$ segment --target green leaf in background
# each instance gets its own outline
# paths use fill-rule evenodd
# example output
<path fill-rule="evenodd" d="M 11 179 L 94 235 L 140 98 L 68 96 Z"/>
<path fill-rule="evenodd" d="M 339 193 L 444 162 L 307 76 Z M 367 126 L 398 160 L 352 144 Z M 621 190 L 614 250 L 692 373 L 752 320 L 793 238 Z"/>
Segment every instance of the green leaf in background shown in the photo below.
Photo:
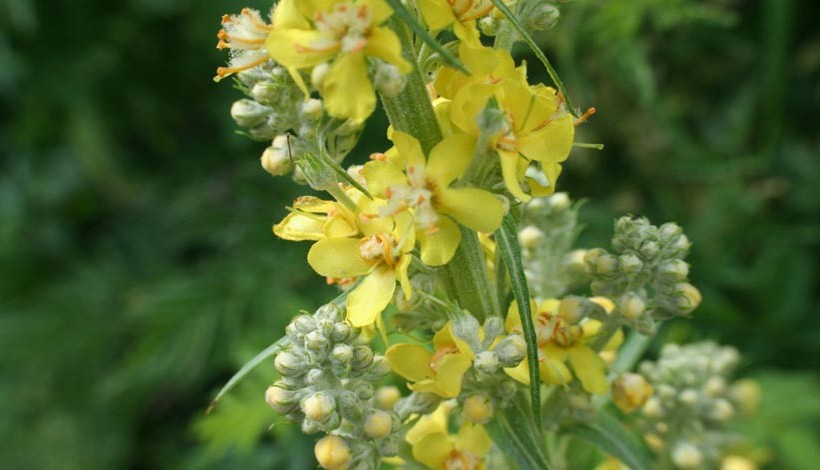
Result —
<path fill-rule="evenodd" d="M 510 278 L 512 291 L 517 302 L 522 324 L 523 331 L 527 345 L 527 357 L 529 364 L 531 405 L 534 410 L 540 409 L 540 382 L 537 338 L 534 327 L 530 305 L 530 297 L 523 266 L 520 248 L 518 242 L 518 233 L 517 226 L 512 214 L 507 214 L 503 220 L 501 227 L 495 232 L 497 245 Z M 539 433 L 542 427 L 540 412 L 534 412 L 532 416 Z"/>
<path fill-rule="evenodd" d="M 387 0 L 387 2 L 393 9 L 396 14 L 400 18 L 411 28 L 413 32 L 435 51 L 440 54 L 445 63 L 470 76 L 469 70 L 453 55 L 443 47 L 427 29 L 427 28 L 418 21 L 417 17 L 410 12 L 400 0 Z"/>
<path fill-rule="evenodd" d="M 569 433 L 575 435 L 593 444 L 604 452 L 617 458 L 632 470 L 649 470 L 654 468 L 650 455 L 645 446 L 614 417 L 603 410 L 599 410 L 594 420 L 589 422 L 572 424 L 564 429 Z"/>
<path fill-rule="evenodd" d="M 495 444 L 499 446 L 506 456 L 513 460 L 522 470 L 543 470 L 552 468 L 542 449 L 542 442 L 540 428 L 533 427 L 533 422 L 529 415 L 530 411 L 525 398 L 519 395 L 508 408 L 496 414 L 494 419 L 486 426 Z"/>
<path fill-rule="evenodd" d="M 512 24 L 523 40 L 529 47 L 543 65 L 558 90 L 562 95 L 568 109 L 573 116 L 578 117 L 577 112 L 569 98 L 566 88 L 549 60 L 515 15 L 504 2 L 503 0 L 491 0 L 497 9 L 498 8 L 507 19 Z"/>

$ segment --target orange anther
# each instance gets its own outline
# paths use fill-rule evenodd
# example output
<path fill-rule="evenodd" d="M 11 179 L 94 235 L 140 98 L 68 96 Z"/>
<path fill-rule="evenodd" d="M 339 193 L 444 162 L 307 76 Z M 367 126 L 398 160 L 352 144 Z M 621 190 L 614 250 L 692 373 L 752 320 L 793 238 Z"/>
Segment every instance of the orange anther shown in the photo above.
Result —
<path fill-rule="evenodd" d="M 596 108 L 594 107 L 590 107 L 586 112 L 575 121 L 574 125 L 576 126 L 585 122 L 586 122 L 589 117 L 596 113 Z"/>

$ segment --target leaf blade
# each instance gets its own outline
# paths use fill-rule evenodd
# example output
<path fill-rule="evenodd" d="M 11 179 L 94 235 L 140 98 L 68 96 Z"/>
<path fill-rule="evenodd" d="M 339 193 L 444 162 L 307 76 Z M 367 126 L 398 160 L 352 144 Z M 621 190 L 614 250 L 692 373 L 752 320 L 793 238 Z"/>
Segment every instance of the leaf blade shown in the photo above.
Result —
<path fill-rule="evenodd" d="M 243 365 L 229 380 L 220 390 L 209 406 L 207 412 L 210 413 L 222 398 L 240 383 L 251 372 L 263 362 L 284 349 L 288 344 L 288 338 L 284 336 L 266 348 Z"/>
<path fill-rule="evenodd" d="M 569 426 L 564 430 L 591 443 L 605 452 L 617 458 L 626 465 L 633 470 L 649 470 L 654 467 L 650 455 L 645 446 L 614 417 L 603 410 L 599 410 L 592 422 L 579 423 Z"/>

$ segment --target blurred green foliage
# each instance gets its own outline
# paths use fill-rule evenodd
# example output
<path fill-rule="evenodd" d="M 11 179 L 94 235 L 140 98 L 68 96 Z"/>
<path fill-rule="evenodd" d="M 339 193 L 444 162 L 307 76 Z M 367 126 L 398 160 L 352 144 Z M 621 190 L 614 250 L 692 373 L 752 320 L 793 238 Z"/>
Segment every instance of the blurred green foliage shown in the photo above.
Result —
<path fill-rule="evenodd" d="M 265 365 L 206 418 L 205 411 L 216 390 L 246 360 L 279 337 L 287 320 L 300 308 L 311 309 L 333 295 L 303 262 L 307 246 L 278 242 L 268 229 L 300 189 L 284 179 L 273 180 L 260 169 L 257 158 L 263 147 L 236 134 L 227 109 L 240 93 L 209 78 L 225 57 L 213 48 L 220 15 L 248 4 L 265 10 L 267 1 L 132 0 L 125 2 L 0 0 L 0 372 L 0 463 L 5 468 L 312 468 L 310 439 L 279 423 L 261 399 L 273 369 Z M 576 149 L 563 174 L 562 187 L 591 200 L 582 215 L 588 227 L 581 241 L 586 247 L 606 242 L 615 216 L 629 212 L 682 223 L 693 242 L 693 278 L 705 296 L 693 320 L 673 324 L 664 334 L 675 341 L 709 337 L 738 347 L 746 354 L 748 374 L 760 374 L 766 398 L 754 435 L 771 448 L 774 468 L 809 468 L 817 459 L 820 344 L 818 261 L 820 257 L 820 149 L 820 31 L 816 4 L 791 0 L 578 0 L 563 5 L 560 25 L 539 38 L 570 89 L 574 102 L 599 108 L 593 120 L 580 128 L 579 141 L 606 143 L 604 151 Z M 383 126 L 372 125 L 363 145 L 374 150 L 384 142 Z M 525 56 L 534 75 L 543 74 L 533 58 Z"/>

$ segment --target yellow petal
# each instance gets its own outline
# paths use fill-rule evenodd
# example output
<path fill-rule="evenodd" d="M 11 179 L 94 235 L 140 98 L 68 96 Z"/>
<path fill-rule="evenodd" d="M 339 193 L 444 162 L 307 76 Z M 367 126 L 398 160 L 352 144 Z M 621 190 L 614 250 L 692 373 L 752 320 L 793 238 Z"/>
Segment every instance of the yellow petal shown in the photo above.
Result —
<path fill-rule="evenodd" d="M 574 138 L 574 126 L 571 115 L 567 115 L 552 121 L 541 129 L 529 133 L 519 138 L 516 143 L 518 149 L 527 159 L 545 162 L 560 162 L 565 161 L 572 149 Z"/>
<path fill-rule="evenodd" d="M 377 25 L 382 23 L 388 19 L 393 13 L 392 8 L 383 0 L 359 0 L 355 6 L 366 6 L 372 23 Z"/>
<path fill-rule="evenodd" d="M 576 376 L 578 377 L 581 382 L 584 389 L 589 392 L 595 394 L 602 394 L 608 391 L 609 385 L 606 379 L 605 369 L 606 365 L 603 359 L 598 356 L 593 350 L 584 345 L 577 345 L 567 350 L 568 357 Z"/>
<path fill-rule="evenodd" d="M 438 211 L 450 215 L 460 223 L 477 231 L 484 232 L 492 232 L 500 226 L 504 213 L 505 207 L 503 203 L 490 192 L 476 188 L 459 188 L 455 189 L 446 189 L 439 192 L 438 197 Z"/>
<path fill-rule="evenodd" d="M 374 195 L 378 197 L 384 197 L 386 189 L 391 186 L 406 185 L 407 181 L 402 171 L 393 164 L 381 161 L 372 161 L 365 164 L 362 170 L 362 174 L 367 182 L 368 189 Z"/>
<path fill-rule="evenodd" d="M 456 126 L 465 132 L 476 135 L 480 132 L 477 125 L 476 117 L 485 106 L 489 98 L 494 95 L 496 90 L 493 85 L 478 83 L 472 83 L 461 88 L 455 96 L 451 106 L 451 120 Z"/>
<path fill-rule="evenodd" d="M 414 459 L 432 469 L 443 469 L 449 454 L 453 451 L 453 446 L 446 433 L 428 435 L 412 447 L 412 451 Z"/>
<path fill-rule="evenodd" d="M 361 283 L 349 293 L 346 301 L 347 307 L 347 320 L 355 327 L 360 327 L 372 324 L 381 313 L 392 300 L 395 291 L 396 275 L 393 269 L 386 265 L 380 265 L 364 277 Z"/>
<path fill-rule="evenodd" d="M 511 194 L 523 202 L 529 201 L 531 196 L 523 192 L 520 183 L 520 176 L 522 163 L 526 169 L 526 161 L 515 152 L 499 150 L 499 155 L 501 163 L 502 173 L 506 188 Z"/>
<path fill-rule="evenodd" d="M 547 182 L 547 185 L 542 185 L 540 181 L 530 177 L 526 178 L 531 190 L 532 195 L 536 197 L 541 197 L 553 194 L 556 188 L 557 181 L 562 169 L 561 163 L 543 162 L 539 162 L 543 174 Z"/>
<path fill-rule="evenodd" d="M 391 30 L 385 27 L 373 27 L 370 35 L 367 39 L 367 43 L 364 49 L 364 53 L 369 56 L 378 58 L 397 67 L 402 74 L 407 74 L 413 69 L 412 65 L 402 55 L 402 50 L 400 41 L 397 35 Z"/>
<path fill-rule="evenodd" d="M 315 30 L 293 29 L 273 29 L 266 40 L 266 48 L 273 59 L 286 67 L 300 69 L 314 66 L 327 61 L 336 55 L 338 50 L 338 45 L 333 46 L 325 33 Z"/>
<path fill-rule="evenodd" d="M 566 384 L 572 380 L 572 375 L 570 371 L 564 363 L 564 362 L 546 357 L 540 364 L 539 370 L 541 379 L 544 383 L 551 384 Z"/>
<path fill-rule="evenodd" d="M 406 343 L 398 343 L 388 348 L 385 355 L 393 371 L 411 382 L 417 382 L 425 379 L 435 377 L 435 372 L 428 366 L 433 356 L 430 352 L 418 345 Z"/>
<path fill-rule="evenodd" d="M 423 152 L 419 141 L 407 133 L 396 131 L 391 134 L 391 139 L 394 143 L 396 148 L 401 156 L 407 167 L 413 166 L 416 167 L 423 168 L 425 164 L 425 156 Z"/>
<path fill-rule="evenodd" d="M 360 52 L 341 53 L 331 66 L 324 80 L 323 87 L 323 94 L 327 111 L 332 116 L 340 118 L 348 118 L 357 123 L 363 122 L 374 111 L 376 103 L 376 96 L 369 78 L 364 54 Z"/>
<path fill-rule="evenodd" d="M 526 358 L 519 365 L 513 368 L 505 368 L 504 370 L 507 375 L 521 383 L 525 385 L 529 385 L 530 383 L 529 369 Z"/>
<path fill-rule="evenodd" d="M 472 161 L 475 151 L 476 140 L 474 136 L 467 134 L 454 134 L 444 139 L 431 150 L 429 159 L 427 163 L 427 176 L 434 179 L 439 186 L 446 187 L 453 181 L 464 173 Z"/>
<path fill-rule="evenodd" d="M 319 240 L 324 238 L 324 228 L 327 218 L 319 215 L 302 213 L 303 212 L 294 211 L 289 214 L 278 224 L 274 225 L 273 231 L 277 236 L 286 240 L 296 241 L 313 240 Z"/>
<path fill-rule="evenodd" d="M 272 20 L 275 28 L 280 29 L 289 29 L 293 28 L 302 29 L 309 29 L 310 25 L 306 18 L 312 18 L 315 12 L 315 0 L 282 0 L 277 5 L 274 11 Z"/>
<path fill-rule="evenodd" d="M 438 368 L 436 380 L 441 392 L 441 396 L 448 398 L 457 396 L 460 392 L 464 373 L 471 367 L 471 362 L 468 356 L 460 353 L 446 354 L 441 360 Z"/>
<path fill-rule="evenodd" d="M 445 264 L 451 260 L 460 242 L 461 236 L 461 232 L 457 225 L 450 219 L 446 217 L 440 217 L 437 223 L 438 231 L 433 234 L 428 234 L 423 230 L 419 230 L 417 234 L 420 244 L 421 261 L 428 266 L 440 266 Z"/>
<path fill-rule="evenodd" d="M 477 47 L 481 46 L 480 35 L 478 30 L 475 24 L 475 20 L 469 20 L 464 23 L 457 21 L 453 23 L 453 32 L 460 40 L 472 47 Z"/>
<path fill-rule="evenodd" d="M 425 437 L 432 434 L 446 434 L 448 431 L 447 426 L 450 409 L 446 403 L 442 402 L 433 413 L 421 416 L 418 420 L 407 432 L 404 439 L 410 444 L 414 446 L 418 443 Z"/>
<path fill-rule="evenodd" d="M 429 28 L 434 31 L 440 30 L 445 28 L 457 20 L 450 6 L 445 1 L 439 0 L 418 0 L 417 3 L 421 11 L 423 17 Z"/>
<path fill-rule="evenodd" d="M 409 278 L 408 269 L 412 260 L 412 257 L 407 255 L 402 255 L 398 261 L 395 268 L 405 300 L 409 300 L 412 295 L 412 285 Z"/>
<path fill-rule="evenodd" d="M 476 457 L 483 458 L 488 454 L 492 446 L 493 442 L 484 428 L 481 424 L 475 424 L 468 422 L 464 422 L 459 432 L 456 445 L 459 450 L 466 450 Z"/>
<path fill-rule="evenodd" d="M 358 239 L 350 238 L 328 238 L 317 241 L 311 248 L 308 254 L 308 262 L 317 273 L 324 276 L 340 278 L 360 276 L 368 273 L 372 268 L 372 263 L 366 261 L 360 256 Z"/>
<path fill-rule="evenodd" d="M 433 340 L 434 349 L 439 350 L 454 346 L 455 343 L 452 331 L 452 322 L 448 321 L 444 326 L 435 333 Z"/>

